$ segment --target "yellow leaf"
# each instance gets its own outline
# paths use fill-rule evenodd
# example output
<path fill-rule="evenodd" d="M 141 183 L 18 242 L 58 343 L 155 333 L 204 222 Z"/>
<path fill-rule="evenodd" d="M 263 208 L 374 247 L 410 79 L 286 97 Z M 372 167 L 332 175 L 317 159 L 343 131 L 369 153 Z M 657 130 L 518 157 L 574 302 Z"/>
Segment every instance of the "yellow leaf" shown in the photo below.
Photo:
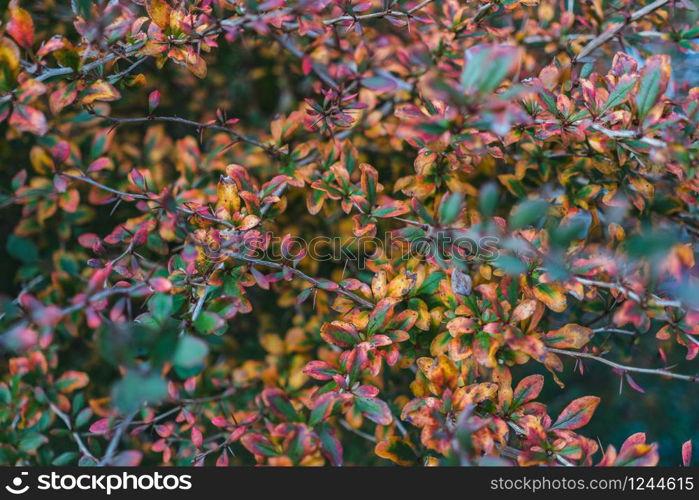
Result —
<path fill-rule="evenodd" d="M 558 348 L 572 348 L 579 349 L 586 345 L 591 339 L 593 335 L 593 330 L 589 328 L 576 324 L 567 324 L 561 328 L 544 334 L 544 340 L 547 346 Z"/>
<path fill-rule="evenodd" d="M 120 99 L 121 95 L 117 89 L 114 86 L 103 80 L 98 80 L 88 87 L 83 94 L 82 101 L 83 104 L 90 104 L 96 101 L 114 101 Z"/>

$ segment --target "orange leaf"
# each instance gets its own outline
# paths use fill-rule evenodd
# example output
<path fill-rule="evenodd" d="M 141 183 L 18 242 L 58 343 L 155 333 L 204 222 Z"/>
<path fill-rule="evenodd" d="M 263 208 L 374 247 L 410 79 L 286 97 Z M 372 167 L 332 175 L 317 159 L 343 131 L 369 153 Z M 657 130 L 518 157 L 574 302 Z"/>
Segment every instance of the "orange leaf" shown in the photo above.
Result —
<path fill-rule="evenodd" d="M 576 324 L 567 324 L 561 328 L 544 334 L 544 341 L 548 346 L 556 348 L 572 348 L 579 349 L 586 345 L 591 339 L 593 335 L 593 330 Z"/>
<path fill-rule="evenodd" d="M 56 386 L 62 393 L 69 393 L 84 387 L 89 383 L 89 378 L 86 373 L 77 371 L 70 370 L 65 372 L 56 382 Z"/>
<path fill-rule="evenodd" d="M 546 283 L 542 283 L 535 286 L 533 290 L 534 296 L 543 303 L 550 309 L 556 312 L 561 312 L 565 311 L 567 304 L 563 289 L 560 285 Z"/>
<path fill-rule="evenodd" d="M 121 95 L 115 87 L 103 80 L 98 80 L 89 86 L 85 91 L 82 98 L 82 104 L 90 104 L 96 101 L 114 101 L 120 99 Z"/>
<path fill-rule="evenodd" d="M 172 9 L 166 0 L 148 0 L 146 3 L 146 8 L 149 15 L 155 24 L 160 28 L 164 30 L 169 26 Z"/>

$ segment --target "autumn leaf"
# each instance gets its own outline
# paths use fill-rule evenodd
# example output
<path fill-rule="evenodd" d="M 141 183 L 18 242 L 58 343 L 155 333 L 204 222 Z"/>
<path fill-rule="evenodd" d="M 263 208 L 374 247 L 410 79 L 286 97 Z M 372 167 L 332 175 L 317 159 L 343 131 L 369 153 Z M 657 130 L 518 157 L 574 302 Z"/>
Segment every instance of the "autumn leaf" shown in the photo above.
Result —
<path fill-rule="evenodd" d="M 592 329 L 575 324 L 567 324 L 559 329 L 548 332 L 544 334 L 543 339 L 547 346 L 557 348 L 570 348 L 579 349 L 585 346 L 591 339 L 594 333 Z"/>
<path fill-rule="evenodd" d="M 320 330 L 321 337 L 328 343 L 341 347 L 349 347 L 354 345 L 360 341 L 359 335 L 355 327 L 348 323 L 341 321 L 333 321 L 323 325 Z"/>
<path fill-rule="evenodd" d="M 639 119 L 643 120 L 648 113 L 657 101 L 660 95 L 664 92 L 670 78 L 670 71 L 669 56 L 663 54 L 651 56 L 647 61 L 642 71 L 639 87 L 635 100 L 638 112 Z"/>
<path fill-rule="evenodd" d="M 40 111 L 32 106 L 24 105 L 16 105 L 10 117 L 9 123 L 21 131 L 31 133 L 40 136 L 47 134 L 48 126 L 45 115 Z"/>
<path fill-rule="evenodd" d="M 153 21 L 160 29 L 165 30 L 169 27 L 172 9 L 167 0 L 146 0 L 146 7 L 148 14 Z"/>
<path fill-rule="evenodd" d="M 512 401 L 510 407 L 513 408 L 517 408 L 522 405 L 537 398 L 543 388 L 544 382 L 544 376 L 536 374 L 535 375 L 531 375 L 524 378 L 518 383 L 513 392 Z"/>
<path fill-rule="evenodd" d="M 121 95 L 115 87 L 109 83 L 103 80 L 98 80 L 90 85 L 81 95 L 81 102 L 84 104 L 91 104 L 96 101 L 114 101 L 120 99 Z"/>
<path fill-rule="evenodd" d="M 533 289 L 533 293 L 535 297 L 546 305 L 550 309 L 556 312 L 561 312 L 565 311 L 567 304 L 566 298 L 564 294 L 564 290 L 562 286 L 556 284 L 546 283 L 537 284 Z"/>
<path fill-rule="evenodd" d="M 58 390 L 64 393 L 70 393 L 74 391 L 85 387 L 89 382 L 89 377 L 86 373 L 72 370 L 70 370 L 63 373 L 63 374 L 55 383 Z"/>
<path fill-rule="evenodd" d="M 682 446 L 682 463 L 685 467 L 689 467 L 691 463 L 692 453 L 692 440 L 687 440 L 689 441 L 684 442 Z"/>
<path fill-rule="evenodd" d="M 26 49 L 30 49 L 34 42 L 34 23 L 29 13 L 24 9 L 17 7 L 9 7 L 9 21 L 7 25 L 7 31 L 15 40 L 18 44 Z"/>
<path fill-rule="evenodd" d="M 371 397 L 355 397 L 355 403 L 360 412 L 368 419 L 380 425 L 390 425 L 393 419 L 392 415 L 388 406 L 385 402 L 379 399 Z"/>
<path fill-rule="evenodd" d="M 561 413 L 550 429 L 555 430 L 565 429 L 572 430 L 582 427 L 588 423 L 592 417 L 601 399 L 595 396 L 585 396 L 572 401 Z"/>
<path fill-rule="evenodd" d="M 415 465 L 416 456 L 413 447 L 403 438 L 397 436 L 393 436 L 377 443 L 375 447 L 374 451 L 379 457 L 390 460 L 398 465 L 407 466 Z"/>

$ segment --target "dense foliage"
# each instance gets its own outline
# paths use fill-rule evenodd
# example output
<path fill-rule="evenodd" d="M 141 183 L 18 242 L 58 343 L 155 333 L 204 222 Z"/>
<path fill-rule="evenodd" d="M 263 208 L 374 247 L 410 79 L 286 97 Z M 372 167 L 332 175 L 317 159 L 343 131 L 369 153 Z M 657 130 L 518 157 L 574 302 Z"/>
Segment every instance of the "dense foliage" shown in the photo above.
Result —
<path fill-rule="evenodd" d="M 655 465 L 660 459 L 658 436 L 637 432 L 618 442 L 603 443 L 581 428 L 601 417 L 610 429 L 623 424 L 586 375 L 592 370 L 616 382 L 631 402 L 673 389 L 693 396 L 687 417 L 696 425 L 699 283 L 695 263 L 699 186 L 699 81 L 684 62 L 697 46 L 696 8 L 691 0 L 495 0 L 490 2 L 446 0 L 35 0 L 0 0 L 0 144 L 5 288 L 1 314 L 0 464 L 354 465 L 384 464 Z M 663 463 L 691 462 L 691 433 L 669 451 Z M 584 375 L 572 391 L 566 384 L 575 372 Z"/>

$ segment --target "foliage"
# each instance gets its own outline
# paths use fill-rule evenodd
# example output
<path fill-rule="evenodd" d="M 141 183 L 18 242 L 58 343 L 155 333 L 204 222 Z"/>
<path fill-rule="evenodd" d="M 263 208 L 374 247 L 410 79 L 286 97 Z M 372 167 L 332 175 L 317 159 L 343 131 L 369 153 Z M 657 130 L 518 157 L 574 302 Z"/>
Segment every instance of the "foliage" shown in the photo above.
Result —
<path fill-rule="evenodd" d="M 4 134 L 1 203 L 6 214 L 7 283 L 0 323 L 3 359 L 0 387 L 0 463 L 46 465 L 250 465 L 395 464 L 406 465 L 656 465 L 660 448 L 640 431 L 605 449 L 583 428 L 606 410 L 592 383 L 579 396 L 563 389 L 572 368 L 581 374 L 597 365 L 633 392 L 662 391 L 677 384 L 695 392 L 696 375 L 674 370 L 679 361 L 689 371 L 699 351 L 699 294 L 696 267 L 699 93 L 695 74 L 681 70 L 682 54 L 696 49 L 697 30 L 692 2 L 513 0 L 462 3 L 455 0 L 269 0 L 262 3 L 233 0 L 5 1 L 0 26 L 0 132 Z M 691 462 L 691 435 L 668 462 Z"/>

